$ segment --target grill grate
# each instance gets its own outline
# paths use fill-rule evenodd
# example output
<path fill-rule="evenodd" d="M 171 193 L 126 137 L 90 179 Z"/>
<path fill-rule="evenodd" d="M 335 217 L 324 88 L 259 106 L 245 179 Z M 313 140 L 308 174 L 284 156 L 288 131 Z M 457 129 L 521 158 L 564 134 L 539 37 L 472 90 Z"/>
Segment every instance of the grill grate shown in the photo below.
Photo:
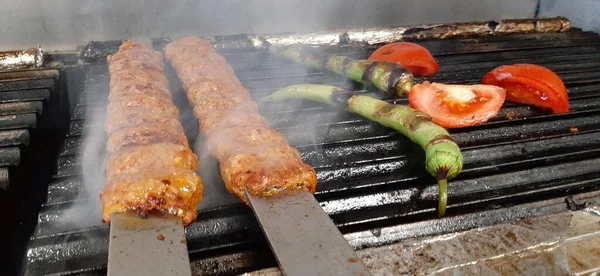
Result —
<path fill-rule="evenodd" d="M 15 249 L 15 243 L 20 243 L 16 247 L 22 247 L 25 238 L 20 236 L 29 234 L 21 226 L 28 223 L 26 218 L 34 216 L 39 208 L 39 199 L 37 205 L 31 206 L 27 205 L 27 198 L 37 197 L 39 188 L 47 186 L 48 180 L 37 182 L 37 177 L 44 174 L 45 166 L 39 166 L 48 160 L 51 151 L 48 147 L 57 143 L 57 131 L 64 130 L 64 122 L 69 116 L 61 116 L 61 107 L 66 106 L 60 94 L 64 61 L 57 61 L 48 56 L 41 68 L 28 68 L 0 71 L 0 208 L 7 210 L 3 218 L 4 225 L 0 231 L 2 253 L 12 256 L 19 251 Z M 5 265 L 0 265 L 2 272 L 11 265 L 11 258 L 4 258 Z M 19 238 L 14 240 L 15 232 Z M 61 117 L 63 126 L 60 125 Z"/>
<path fill-rule="evenodd" d="M 21 154 L 29 145 L 31 132 L 37 128 L 39 117 L 43 112 L 45 103 L 47 105 L 50 99 L 50 95 L 55 88 L 59 75 L 59 68 L 61 64 L 52 61 L 50 64 L 45 64 L 43 68 L 13 70 L 0 72 L 0 189 L 7 190 L 10 183 L 10 179 L 11 171 L 15 169 L 21 162 Z"/>
<path fill-rule="evenodd" d="M 560 115 L 547 115 L 534 108 L 509 104 L 490 123 L 451 132 L 464 151 L 465 169 L 449 186 L 448 226 L 443 227 L 444 220 L 434 219 L 437 193 L 435 182 L 424 170 L 422 151 L 403 136 L 353 115 L 308 102 L 291 101 L 263 106 L 262 112 L 300 151 L 305 161 L 316 168 L 319 180 L 317 199 L 357 249 L 396 242 L 407 237 L 461 230 L 502 221 L 566 210 L 567 206 L 561 202 L 565 196 L 598 190 L 600 186 L 600 97 L 600 35 L 575 30 L 567 33 L 518 35 L 497 37 L 418 41 L 430 50 L 441 66 L 439 73 L 429 80 L 450 83 L 476 82 L 488 71 L 502 64 L 534 62 L 555 70 L 563 79 L 569 89 L 572 113 Z M 58 274 L 81 273 L 99 275 L 106 273 L 109 228 L 100 221 L 100 211 L 88 202 L 98 201 L 97 193 L 87 193 L 81 179 L 81 135 L 93 125 L 85 120 L 85 116 L 101 108 L 106 99 L 108 75 L 106 65 L 97 60 L 70 72 L 83 79 L 81 91 L 69 91 L 71 98 L 80 98 L 74 110 L 63 149 L 58 159 L 55 179 L 48 187 L 48 196 L 39 213 L 38 221 L 24 258 L 25 274 Z M 198 218 L 186 231 L 193 270 L 197 273 L 216 274 L 237 273 L 276 265 L 257 223 L 249 209 L 227 196 L 220 204 L 205 203 Z M 253 49 L 222 52 L 255 99 L 279 88 L 296 83 L 325 83 L 356 90 L 365 89 L 341 77 L 318 71 L 307 72 L 304 67 L 270 56 L 266 51 Z M 195 140 L 197 127 L 173 71 L 168 72 L 177 95 L 189 139 Z M 209 189 L 222 189 L 216 162 L 208 158 L 201 173 Z M 377 46 L 329 47 L 323 50 L 356 58 L 366 58 Z M 113 53 L 120 43 L 93 42 L 85 51 Z M 408 224 L 406 232 L 394 235 L 385 229 L 400 224 Z M 155 40 L 156 49 L 162 49 L 165 39 Z M 394 100 L 403 104 L 407 100 Z"/>

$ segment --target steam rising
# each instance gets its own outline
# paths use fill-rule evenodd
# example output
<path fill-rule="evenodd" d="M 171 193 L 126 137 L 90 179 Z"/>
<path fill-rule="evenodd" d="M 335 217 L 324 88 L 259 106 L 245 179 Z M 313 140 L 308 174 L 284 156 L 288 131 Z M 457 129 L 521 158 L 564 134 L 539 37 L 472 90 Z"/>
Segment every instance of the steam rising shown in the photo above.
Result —
<path fill-rule="evenodd" d="M 103 99 L 103 103 L 85 101 L 92 104 L 86 109 L 85 128 L 82 138 L 83 143 L 78 153 L 81 160 L 81 188 L 77 198 L 67 210 L 51 213 L 46 222 L 53 222 L 49 231 L 56 233 L 74 233 L 65 235 L 62 243 L 72 243 L 74 234 L 79 239 L 83 238 L 95 244 L 104 240 L 108 241 L 108 237 L 101 231 L 87 231 L 93 228 L 106 227 L 102 222 L 102 204 L 99 195 L 106 184 L 106 174 L 105 170 L 108 153 L 105 148 L 107 139 L 104 127 L 107 114 L 107 105 L 109 85 L 105 78 L 93 76 L 86 81 L 94 81 L 93 88 L 85 91 L 90 97 Z M 330 130 L 328 124 L 338 119 L 346 113 L 325 107 L 326 113 L 322 110 L 310 111 L 324 108 L 323 105 L 307 101 L 293 100 L 279 103 L 262 103 L 261 113 L 273 127 L 285 135 L 291 146 L 302 146 L 303 156 L 314 160 L 325 156 L 321 146 L 331 135 L 342 134 Z M 190 146 L 199 158 L 199 168 L 196 172 L 201 176 L 204 186 L 204 197 L 197 207 L 198 211 L 206 211 L 241 203 L 240 199 L 227 191 L 221 177 L 218 163 L 205 146 L 205 138 L 198 134 L 198 123 L 188 102 L 185 92 L 181 89 L 180 82 L 170 69 L 170 64 L 166 63 L 166 75 L 171 85 L 170 89 L 173 94 L 173 101 L 180 110 L 181 117 L 180 121 L 190 142 Z M 243 73 L 253 69 L 240 69 L 236 74 L 256 102 L 260 104 L 260 98 L 280 88 L 267 81 L 251 79 Z M 280 69 L 291 65 L 283 60 L 264 55 L 264 58 L 273 58 L 277 64 L 260 74 L 270 78 L 285 78 L 285 70 Z M 295 77 L 285 85 L 312 81 L 310 77 Z M 242 60 L 231 60 L 235 58 L 246 59 L 244 55 L 227 55 L 229 63 L 241 64 Z M 81 254 L 66 247 L 64 254 Z M 68 270 L 68 262 L 59 265 Z M 105 250 L 104 248 L 82 249 L 80 250 Z M 196 220 L 204 220 L 201 212 Z M 301 72 L 309 73 L 307 69 L 302 69 Z M 214 227 L 203 223 L 207 227 Z"/>
<path fill-rule="evenodd" d="M 86 125 L 89 126 L 83 137 L 84 144 L 81 150 L 82 162 L 82 179 L 85 189 L 83 196 L 88 198 L 97 199 L 100 192 L 104 186 L 106 181 L 105 168 L 108 155 L 107 151 L 105 150 L 106 138 L 104 126 L 106 115 L 106 107 L 105 105 L 100 108 L 92 109 L 93 111 L 86 114 Z M 92 200 L 95 207 L 99 208 L 100 204 L 99 200 Z"/>
<path fill-rule="evenodd" d="M 228 192 L 220 176 L 218 163 L 205 148 L 204 143 L 204 139 L 199 135 L 194 144 L 192 149 L 198 156 L 200 165 L 197 173 L 201 176 L 204 186 L 204 198 L 198 205 L 197 210 L 208 210 L 225 206 L 235 203 L 241 202 L 238 197 Z M 200 216 L 199 219 L 203 219 Z"/>
<path fill-rule="evenodd" d="M 99 197 L 100 192 L 105 184 L 105 161 L 108 155 L 105 149 L 106 137 L 104 130 L 104 125 L 106 110 L 106 106 L 100 106 L 102 107 L 90 109 L 90 112 L 86 116 L 86 129 L 83 134 L 83 144 L 79 151 L 79 155 L 81 158 L 82 174 L 81 185 L 77 200 L 56 221 L 65 223 L 55 227 L 68 231 L 88 228 L 102 225 L 102 209 Z M 64 239 L 66 240 L 70 239 L 68 235 Z M 88 235 L 85 231 L 83 235 Z"/>
<path fill-rule="evenodd" d="M 106 184 L 105 165 L 108 154 L 105 149 L 107 139 L 104 129 L 104 125 L 106 117 L 106 103 L 99 108 L 92 108 L 93 112 L 87 112 L 85 117 L 87 127 L 83 137 L 83 145 L 80 151 L 82 159 L 83 190 L 80 194 L 80 198 L 89 199 L 80 201 L 67 211 L 67 216 L 79 218 L 71 221 L 77 223 L 78 228 L 101 225 L 101 202 L 99 196 L 101 191 Z M 337 119 L 341 114 L 333 110 L 325 116 L 305 109 L 321 109 L 322 105 L 310 102 L 297 100 L 278 103 L 264 103 L 261 112 L 274 128 L 278 129 L 285 135 L 292 146 L 311 145 L 310 147 L 303 147 L 303 151 L 322 153 L 321 145 L 328 135 L 329 129 L 328 124 Z M 180 121 L 184 128 L 192 149 L 198 156 L 200 165 L 197 173 L 201 176 L 204 186 L 204 197 L 197 207 L 199 211 L 214 209 L 241 202 L 238 198 L 227 191 L 221 178 L 218 163 L 211 155 L 205 146 L 205 138 L 198 134 L 198 121 L 194 116 L 185 94 L 174 72 L 170 70 L 170 65 L 166 62 L 167 70 L 166 74 L 171 84 L 171 88 L 174 103 L 179 107 L 181 116 Z M 248 88 L 255 101 L 260 103 L 260 98 L 282 87 L 259 87 L 260 91 L 252 92 L 257 80 L 245 79 L 243 69 L 235 73 Z M 268 70 L 264 71 L 264 75 L 272 78 L 285 77 L 280 69 L 290 65 L 286 61 L 273 57 L 266 57 L 277 60 L 277 65 Z M 309 77 L 299 78 L 294 76 L 294 81 L 287 84 L 310 82 Z M 241 60 L 231 60 L 232 57 L 243 58 L 242 55 L 226 56 L 231 64 L 240 64 Z M 108 91 L 108 83 L 105 83 L 103 91 Z M 310 73 L 307 69 L 303 69 L 306 74 Z M 306 110 L 299 113 L 298 110 Z"/>

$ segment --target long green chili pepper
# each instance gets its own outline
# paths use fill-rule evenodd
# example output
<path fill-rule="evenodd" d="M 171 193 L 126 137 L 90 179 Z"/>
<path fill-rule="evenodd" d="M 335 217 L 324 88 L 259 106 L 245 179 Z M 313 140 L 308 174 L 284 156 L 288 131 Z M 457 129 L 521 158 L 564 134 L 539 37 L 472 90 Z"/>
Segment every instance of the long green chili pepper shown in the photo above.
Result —
<path fill-rule="evenodd" d="M 447 203 L 447 181 L 457 176 L 463 168 L 463 157 L 457 144 L 445 129 L 432 122 L 429 116 L 408 106 L 391 104 L 371 97 L 350 92 L 334 86 L 310 84 L 299 84 L 283 88 L 264 98 L 263 101 L 280 101 L 293 98 L 310 100 L 338 107 L 343 107 L 354 113 L 387 127 L 395 129 L 423 148 L 426 155 L 426 168 L 429 174 L 435 177 L 438 182 L 439 192 L 438 213 L 440 217 L 444 215 Z"/>
<path fill-rule="evenodd" d="M 367 60 L 355 60 L 344 56 L 330 55 L 313 51 L 298 45 L 294 45 L 286 47 L 280 47 L 269 45 L 269 51 L 273 54 L 282 56 L 297 63 L 303 64 L 312 69 L 327 69 L 335 73 L 349 78 L 357 82 L 365 84 L 369 83 L 381 90 L 395 97 L 401 97 L 406 96 L 415 83 L 413 75 L 406 69 L 395 63 L 387 62 L 374 62 Z"/>

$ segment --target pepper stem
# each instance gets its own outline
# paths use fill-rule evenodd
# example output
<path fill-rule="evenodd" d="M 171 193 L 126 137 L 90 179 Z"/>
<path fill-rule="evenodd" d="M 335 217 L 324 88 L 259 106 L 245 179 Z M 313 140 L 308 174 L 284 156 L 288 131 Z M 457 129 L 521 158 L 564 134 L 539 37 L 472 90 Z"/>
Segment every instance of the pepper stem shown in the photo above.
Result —
<path fill-rule="evenodd" d="M 443 217 L 445 214 L 447 202 L 447 196 L 448 190 L 447 192 L 448 187 L 447 178 L 443 178 L 438 180 L 439 197 L 437 214 L 438 212 L 438 217 Z"/>

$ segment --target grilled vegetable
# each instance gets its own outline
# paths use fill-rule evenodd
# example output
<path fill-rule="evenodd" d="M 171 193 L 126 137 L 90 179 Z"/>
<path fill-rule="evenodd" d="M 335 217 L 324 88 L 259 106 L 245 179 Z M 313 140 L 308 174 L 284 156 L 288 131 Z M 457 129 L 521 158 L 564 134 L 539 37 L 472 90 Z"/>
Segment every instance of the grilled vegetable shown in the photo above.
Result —
<path fill-rule="evenodd" d="M 482 82 L 486 84 L 496 85 L 505 88 L 507 93 L 506 100 L 508 101 L 536 106 L 546 109 L 550 109 L 555 113 L 565 113 L 569 111 L 569 102 L 566 88 L 560 77 L 550 70 L 542 66 L 531 64 L 516 64 L 500 66 L 491 71 L 484 76 Z"/>
<path fill-rule="evenodd" d="M 386 92 L 395 97 L 401 97 L 406 95 L 414 84 L 414 78 L 410 71 L 397 64 L 390 62 L 377 62 L 366 60 L 356 60 L 343 56 L 331 56 L 321 53 L 317 53 L 303 47 L 296 45 L 285 48 L 281 48 L 273 46 L 269 47 L 270 52 L 284 57 L 295 62 L 303 64 L 314 69 L 326 69 L 340 75 L 345 76 L 357 82 L 367 84 L 371 84 L 380 90 Z"/>
<path fill-rule="evenodd" d="M 446 130 L 432 122 L 430 116 L 406 106 L 391 104 L 368 96 L 355 94 L 333 86 L 310 84 L 301 84 L 285 87 L 262 99 L 266 101 L 279 101 L 292 98 L 306 99 L 334 106 L 344 107 L 353 112 L 387 127 L 395 129 L 422 147 L 426 155 L 426 170 L 437 179 L 439 188 L 438 216 L 444 216 L 447 202 L 447 181 L 457 176 L 463 168 L 463 158 L 458 146 Z"/>
<path fill-rule="evenodd" d="M 426 81 L 416 85 L 411 90 L 409 96 L 409 105 L 412 107 L 425 113 L 432 117 L 433 122 L 448 128 L 460 128 L 474 125 L 485 122 L 496 115 L 504 102 L 506 93 L 504 89 L 496 86 L 488 85 L 453 85 L 437 83 L 430 83 Z"/>
<path fill-rule="evenodd" d="M 429 51 L 425 48 L 417 44 L 408 42 L 397 42 L 384 45 L 371 54 L 369 58 L 370 61 L 379 61 L 394 62 L 407 69 L 415 76 L 429 76 L 434 74 L 438 71 L 439 66 Z"/>

